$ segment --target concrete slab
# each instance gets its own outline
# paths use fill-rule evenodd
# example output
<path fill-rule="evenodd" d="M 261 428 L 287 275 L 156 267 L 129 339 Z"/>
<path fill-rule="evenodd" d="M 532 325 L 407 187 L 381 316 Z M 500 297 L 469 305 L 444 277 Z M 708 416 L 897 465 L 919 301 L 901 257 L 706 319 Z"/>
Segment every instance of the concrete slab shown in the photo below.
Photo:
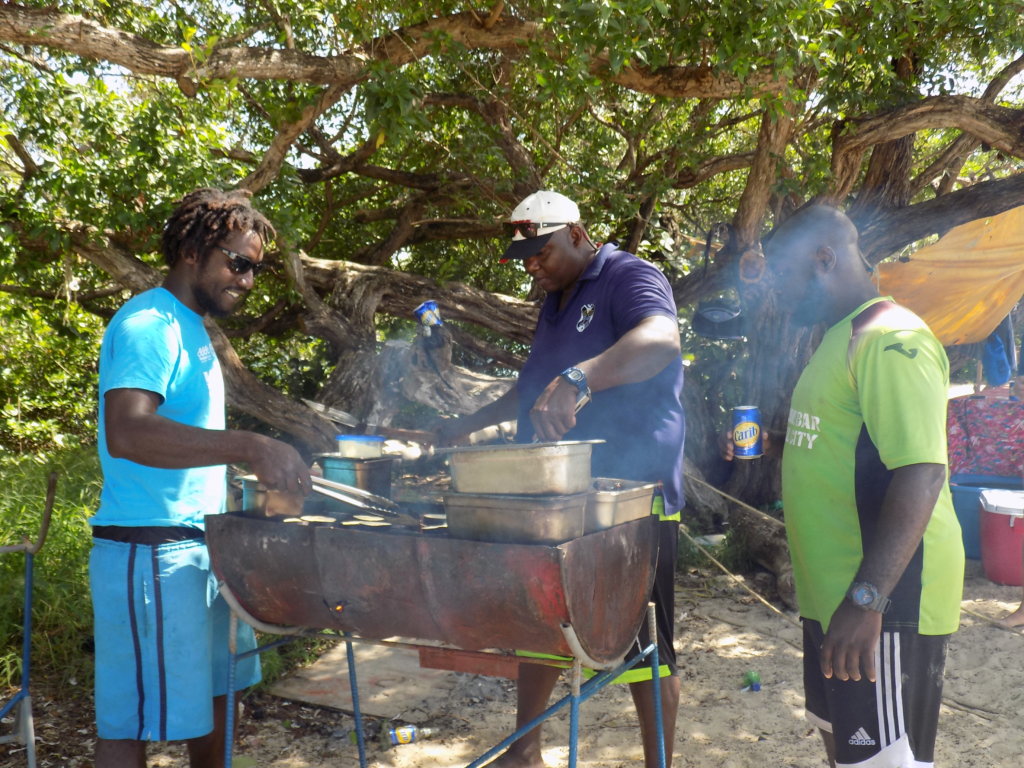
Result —
<path fill-rule="evenodd" d="M 456 684 L 456 675 L 449 671 L 420 668 L 418 652 L 414 649 L 356 643 L 354 647 L 360 707 L 364 715 L 383 718 L 397 718 L 417 710 L 430 712 L 430 702 L 449 695 Z M 274 685 L 269 692 L 280 697 L 352 712 L 353 706 L 350 688 L 345 644 L 341 643 L 325 653 L 310 666 L 299 670 Z"/>

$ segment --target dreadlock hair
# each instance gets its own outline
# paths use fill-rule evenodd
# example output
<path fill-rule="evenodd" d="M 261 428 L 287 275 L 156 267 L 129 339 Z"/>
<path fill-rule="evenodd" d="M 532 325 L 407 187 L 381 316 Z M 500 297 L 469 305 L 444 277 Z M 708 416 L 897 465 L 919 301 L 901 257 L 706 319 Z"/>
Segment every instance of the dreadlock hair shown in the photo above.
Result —
<path fill-rule="evenodd" d="M 228 191 L 212 188 L 200 188 L 186 195 L 179 201 L 164 227 L 162 237 L 162 250 L 166 264 L 172 268 L 186 252 L 195 252 L 202 260 L 230 232 L 252 232 L 259 236 L 265 245 L 277 234 L 269 221 L 250 204 L 251 191 L 242 189 Z"/>

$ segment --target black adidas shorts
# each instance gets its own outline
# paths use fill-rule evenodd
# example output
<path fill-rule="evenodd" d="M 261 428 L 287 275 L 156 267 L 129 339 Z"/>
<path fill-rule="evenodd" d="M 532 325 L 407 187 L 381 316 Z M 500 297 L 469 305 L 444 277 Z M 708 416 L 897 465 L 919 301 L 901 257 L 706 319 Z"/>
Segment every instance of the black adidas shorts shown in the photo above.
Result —
<path fill-rule="evenodd" d="M 837 766 L 855 765 L 871 759 L 871 768 L 899 768 L 931 765 L 934 761 L 934 747 L 941 700 L 948 635 L 931 636 L 909 631 L 883 631 L 875 659 L 877 682 L 828 679 L 820 671 L 820 651 L 824 638 L 821 623 L 803 618 L 804 656 L 804 681 L 807 719 L 822 730 L 832 733 L 835 741 Z"/>

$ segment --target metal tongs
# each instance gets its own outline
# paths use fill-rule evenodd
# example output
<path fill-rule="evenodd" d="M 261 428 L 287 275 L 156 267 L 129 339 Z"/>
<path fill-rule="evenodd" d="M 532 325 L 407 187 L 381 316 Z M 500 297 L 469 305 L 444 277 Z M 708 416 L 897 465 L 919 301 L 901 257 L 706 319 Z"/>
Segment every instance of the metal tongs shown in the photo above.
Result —
<path fill-rule="evenodd" d="M 361 501 L 365 504 L 383 508 L 392 511 L 397 511 L 399 507 L 397 503 L 386 497 L 378 495 L 357 487 L 330 480 L 317 475 L 311 475 L 315 491 L 322 492 L 319 488 L 326 488 L 346 496 L 356 497 L 356 501 Z"/>
<path fill-rule="evenodd" d="M 313 491 L 330 498 L 358 508 L 367 510 L 390 519 L 394 522 L 403 525 L 420 526 L 420 520 L 411 515 L 401 512 L 398 504 L 392 500 L 356 487 L 312 475 Z"/>
<path fill-rule="evenodd" d="M 589 387 L 584 391 L 579 393 L 576 402 L 574 412 L 577 413 L 586 405 L 591 401 L 592 396 Z"/>

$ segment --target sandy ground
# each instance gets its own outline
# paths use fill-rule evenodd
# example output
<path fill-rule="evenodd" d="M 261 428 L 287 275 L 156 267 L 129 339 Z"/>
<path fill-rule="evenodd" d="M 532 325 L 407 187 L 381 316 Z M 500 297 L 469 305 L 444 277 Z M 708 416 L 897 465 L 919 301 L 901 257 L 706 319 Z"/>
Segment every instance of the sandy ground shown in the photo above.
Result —
<path fill-rule="evenodd" d="M 817 733 L 804 721 L 799 652 L 800 633 L 793 616 L 774 613 L 723 575 L 693 570 L 678 575 L 677 643 L 682 693 L 674 755 L 676 766 L 719 766 L 723 768 L 820 768 L 826 765 Z M 983 578 L 978 562 L 969 560 L 962 627 L 951 643 L 937 750 L 937 766 L 965 768 L 1000 768 L 1020 765 L 1024 746 L 1018 715 L 1024 708 L 1024 634 L 1000 628 L 978 616 L 995 618 L 1017 606 L 1021 588 L 995 585 Z M 372 742 L 368 755 L 369 766 L 401 768 L 466 765 L 510 733 L 514 717 L 514 687 L 508 680 L 451 672 L 454 682 L 443 695 L 401 715 L 403 721 L 437 728 L 436 737 L 389 749 Z M 235 768 L 300 768 L 359 765 L 356 748 L 348 741 L 353 719 L 345 713 L 262 694 L 251 698 L 241 724 Z M 634 711 L 627 690 L 611 685 L 582 704 L 578 765 L 605 768 L 642 764 Z M 88 726 L 60 726 L 55 707 L 44 701 L 37 715 L 41 766 L 85 766 L 91 740 Z M 549 767 L 568 764 L 568 715 L 558 715 L 545 728 L 545 759 Z M 188 764 L 180 747 L 163 747 L 152 754 L 151 766 L 182 768 Z M 0 766 L 25 766 L 24 752 L 0 746 Z M 760 693 L 741 691 L 743 674 L 750 669 L 758 671 L 764 684 Z"/>
<path fill-rule="evenodd" d="M 728 578 L 708 570 L 681 572 L 678 578 L 677 640 L 682 693 L 674 755 L 676 766 L 719 766 L 723 768 L 820 768 L 826 765 L 817 734 L 804 720 L 800 675 L 799 631 L 792 616 L 773 613 Z M 1000 768 L 1020 765 L 1024 742 L 1017 713 L 1024 711 L 1024 634 L 1000 628 L 980 617 L 997 618 L 1018 605 L 1021 588 L 995 585 L 983 578 L 977 561 L 968 561 L 962 628 L 951 643 L 937 749 L 937 766 L 964 768 Z M 389 749 L 372 742 L 367 763 L 376 768 L 420 768 L 467 765 L 509 734 L 514 720 L 514 685 L 504 679 L 448 672 L 454 678 L 443 694 L 402 715 L 402 721 L 437 728 L 434 738 Z M 250 697 L 242 720 L 234 768 L 303 768 L 359 765 L 356 749 L 349 741 L 353 718 L 337 709 L 307 705 L 262 693 Z M 582 704 L 578 764 L 595 768 L 642 765 L 634 710 L 626 688 L 610 685 Z M 34 694 L 39 766 L 90 766 L 93 736 L 89 698 L 45 690 Z M 545 759 L 549 767 L 568 764 L 568 715 L 557 715 L 545 726 Z M 187 764 L 182 746 L 163 745 L 151 750 L 151 767 L 184 768 Z M 0 744 L 0 767 L 26 766 L 24 747 Z M 750 669 L 758 671 L 764 685 L 759 693 L 741 691 L 743 674 Z"/>

